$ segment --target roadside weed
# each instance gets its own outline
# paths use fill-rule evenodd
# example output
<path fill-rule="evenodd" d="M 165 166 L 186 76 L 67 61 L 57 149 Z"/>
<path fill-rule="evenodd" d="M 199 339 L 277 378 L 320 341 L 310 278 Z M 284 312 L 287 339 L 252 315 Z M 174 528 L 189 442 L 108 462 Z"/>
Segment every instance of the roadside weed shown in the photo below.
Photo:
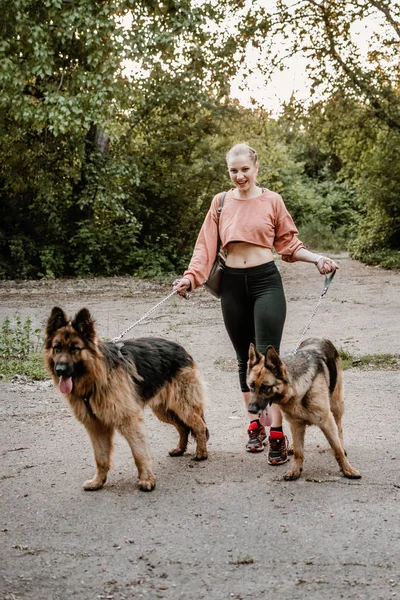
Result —
<path fill-rule="evenodd" d="M 39 328 L 34 328 L 32 320 L 28 315 L 24 323 L 18 315 L 12 320 L 7 316 L 2 323 L 0 331 L 0 377 L 4 379 L 9 379 L 16 375 L 25 375 L 31 379 L 42 380 L 47 377 L 41 355 L 41 349 L 43 345 L 42 330 Z"/>
<path fill-rule="evenodd" d="M 342 359 L 343 367 L 345 370 L 351 368 L 357 368 L 361 370 L 397 370 L 400 366 L 400 355 L 394 354 L 370 354 L 358 356 L 354 356 L 342 349 L 339 349 L 339 354 Z"/>

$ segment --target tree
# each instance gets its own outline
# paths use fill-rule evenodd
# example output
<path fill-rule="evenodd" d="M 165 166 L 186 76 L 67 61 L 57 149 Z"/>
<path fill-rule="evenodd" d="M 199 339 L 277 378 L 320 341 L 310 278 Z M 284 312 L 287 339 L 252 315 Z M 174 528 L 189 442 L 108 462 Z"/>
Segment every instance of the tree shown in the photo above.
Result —
<path fill-rule="evenodd" d="M 359 100 L 369 107 L 370 115 L 390 128 L 400 129 L 399 86 L 400 65 L 398 59 L 398 48 L 400 41 L 400 2 L 396 0 L 302 0 L 296 1 L 276 0 L 276 11 L 272 14 L 261 5 L 253 7 L 253 20 L 258 26 L 250 25 L 254 37 L 253 44 L 260 49 L 260 68 L 268 78 L 275 68 L 285 69 L 287 57 L 304 56 L 307 62 L 307 73 L 311 82 L 311 94 L 326 98 L 340 89 L 347 97 Z M 265 37 L 265 29 L 268 29 L 269 35 Z"/>
<path fill-rule="evenodd" d="M 174 116 L 176 109 L 200 110 L 203 105 L 219 108 L 220 100 L 226 93 L 228 79 L 234 68 L 230 56 L 243 43 L 231 35 L 222 36 L 216 25 L 223 19 L 225 2 L 215 8 L 210 4 L 195 5 L 189 0 L 181 2 L 169 0 L 163 3 L 134 0 L 77 0 L 73 2 L 58 0 L 3 0 L 0 52 L 0 131 L 4 142 L 0 154 L 0 275 L 5 276 L 28 276 L 107 272 L 134 269 L 139 233 L 144 225 L 129 207 L 138 208 L 134 198 L 141 176 L 137 163 L 142 163 L 139 144 L 134 145 L 138 155 L 121 157 L 120 146 L 127 148 L 126 141 L 135 137 L 138 126 L 150 128 L 160 114 Z M 134 77 L 129 77 L 125 71 L 128 59 L 134 67 Z"/>
<path fill-rule="evenodd" d="M 338 158 L 342 168 L 337 174 L 338 180 L 356 188 L 359 197 L 360 218 L 353 250 L 355 256 L 369 262 L 393 266 L 399 263 L 400 235 L 400 196 L 398 189 L 400 154 L 400 63 L 398 59 L 398 50 L 400 42 L 400 2 L 396 0 L 304 0 L 294 3 L 283 0 L 277 0 L 277 11 L 272 17 L 261 8 L 257 13 L 258 23 L 270 23 L 270 40 L 283 39 L 287 55 L 293 56 L 300 52 L 306 57 L 314 102 L 309 108 L 310 121 L 318 122 L 319 130 L 313 129 L 319 147 Z M 273 68 L 285 66 L 285 53 L 282 49 L 276 54 L 274 44 L 266 41 L 263 48 L 267 76 Z"/>

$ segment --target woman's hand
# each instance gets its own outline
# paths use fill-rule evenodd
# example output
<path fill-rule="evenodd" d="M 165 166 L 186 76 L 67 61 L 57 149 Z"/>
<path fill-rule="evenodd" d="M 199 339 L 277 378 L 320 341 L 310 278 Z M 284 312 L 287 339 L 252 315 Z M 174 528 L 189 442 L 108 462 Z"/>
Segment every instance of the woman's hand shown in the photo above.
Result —
<path fill-rule="evenodd" d="M 173 283 L 173 290 L 177 292 L 179 295 L 188 299 L 188 291 L 191 287 L 191 283 L 189 279 L 187 277 L 183 277 L 183 278 L 175 280 Z"/>
<path fill-rule="evenodd" d="M 340 267 L 332 260 L 329 257 L 321 256 L 315 261 L 315 263 L 318 269 L 321 274 L 326 274 L 326 275 L 334 271 Z"/>
<path fill-rule="evenodd" d="M 295 260 L 310 263 L 314 263 L 318 269 L 321 274 L 328 274 L 334 271 L 340 267 L 332 260 L 328 257 L 311 252 L 305 248 L 300 248 L 295 254 Z"/>

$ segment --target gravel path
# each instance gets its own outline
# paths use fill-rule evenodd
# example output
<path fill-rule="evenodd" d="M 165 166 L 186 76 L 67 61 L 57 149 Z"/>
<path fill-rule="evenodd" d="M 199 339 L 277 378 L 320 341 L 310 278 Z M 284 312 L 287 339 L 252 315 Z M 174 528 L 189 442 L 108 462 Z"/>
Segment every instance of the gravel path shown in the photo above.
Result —
<path fill-rule="evenodd" d="M 245 452 L 247 421 L 238 388 L 233 351 L 223 326 L 218 302 L 201 289 L 188 301 L 175 297 L 131 333 L 136 336 L 154 335 L 180 341 L 197 361 L 210 390 L 206 417 L 210 432 L 210 459 L 203 463 L 192 462 L 193 444 L 186 456 L 172 459 L 166 453 L 175 443 L 176 432 L 147 412 L 146 417 L 158 486 L 151 494 L 138 491 L 135 470 L 128 446 L 121 437 L 116 440 L 113 469 L 102 492 L 84 493 L 81 483 L 93 474 L 92 449 L 83 427 L 74 420 L 59 393 L 47 382 L 34 383 L 21 380 L 0 383 L 1 443 L 0 600 L 132 599 L 205 600 L 242 599 L 336 599 L 387 600 L 400 597 L 399 578 L 400 552 L 399 499 L 399 371 L 353 370 L 345 371 L 346 403 L 344 434 L 349 458 L 364 476 L 359 482 L 343 479 L 319 429 L 308 429 L 306 440 L 306 459 L 302 478 L 295 483 L 281 480 L 285 467 L 268 467 L 265 453 L 254 456 Z M 340 269 L 310 328 L 310 335 L 329 337 L 337 346 L 355 355 L 399 352 L 400 328 L 399 310 L 400 274 L 366 266 L 340 255 Z M 0 282 L 0 318 L 30 315 L 36 327 L 43 325 L 53 305 L 59 305 L 70 314 L 85 305 L 94 313 L 101 337 L 114 338 L 170 292 L 170 286 L 124 278 L 43 282 Z M 323 280 L 309 264 L 280 265 L 288 303 L 288 314 L 283 343 L 283 353 L 294 348 L 322 290 Z"/>

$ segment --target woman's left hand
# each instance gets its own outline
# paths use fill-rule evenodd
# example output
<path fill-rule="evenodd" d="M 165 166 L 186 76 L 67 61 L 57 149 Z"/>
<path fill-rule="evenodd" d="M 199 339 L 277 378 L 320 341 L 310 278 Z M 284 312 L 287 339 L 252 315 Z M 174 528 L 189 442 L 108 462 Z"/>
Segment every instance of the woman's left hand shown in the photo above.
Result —
<path fill-rule="evenodd" d="M 327 257 L 323 256 L 321 256 L 316 263 L 315 263 L 318 269 L 321 274 L 328 274 L 334 271 L 340 267 L 331 259 Z"/>

